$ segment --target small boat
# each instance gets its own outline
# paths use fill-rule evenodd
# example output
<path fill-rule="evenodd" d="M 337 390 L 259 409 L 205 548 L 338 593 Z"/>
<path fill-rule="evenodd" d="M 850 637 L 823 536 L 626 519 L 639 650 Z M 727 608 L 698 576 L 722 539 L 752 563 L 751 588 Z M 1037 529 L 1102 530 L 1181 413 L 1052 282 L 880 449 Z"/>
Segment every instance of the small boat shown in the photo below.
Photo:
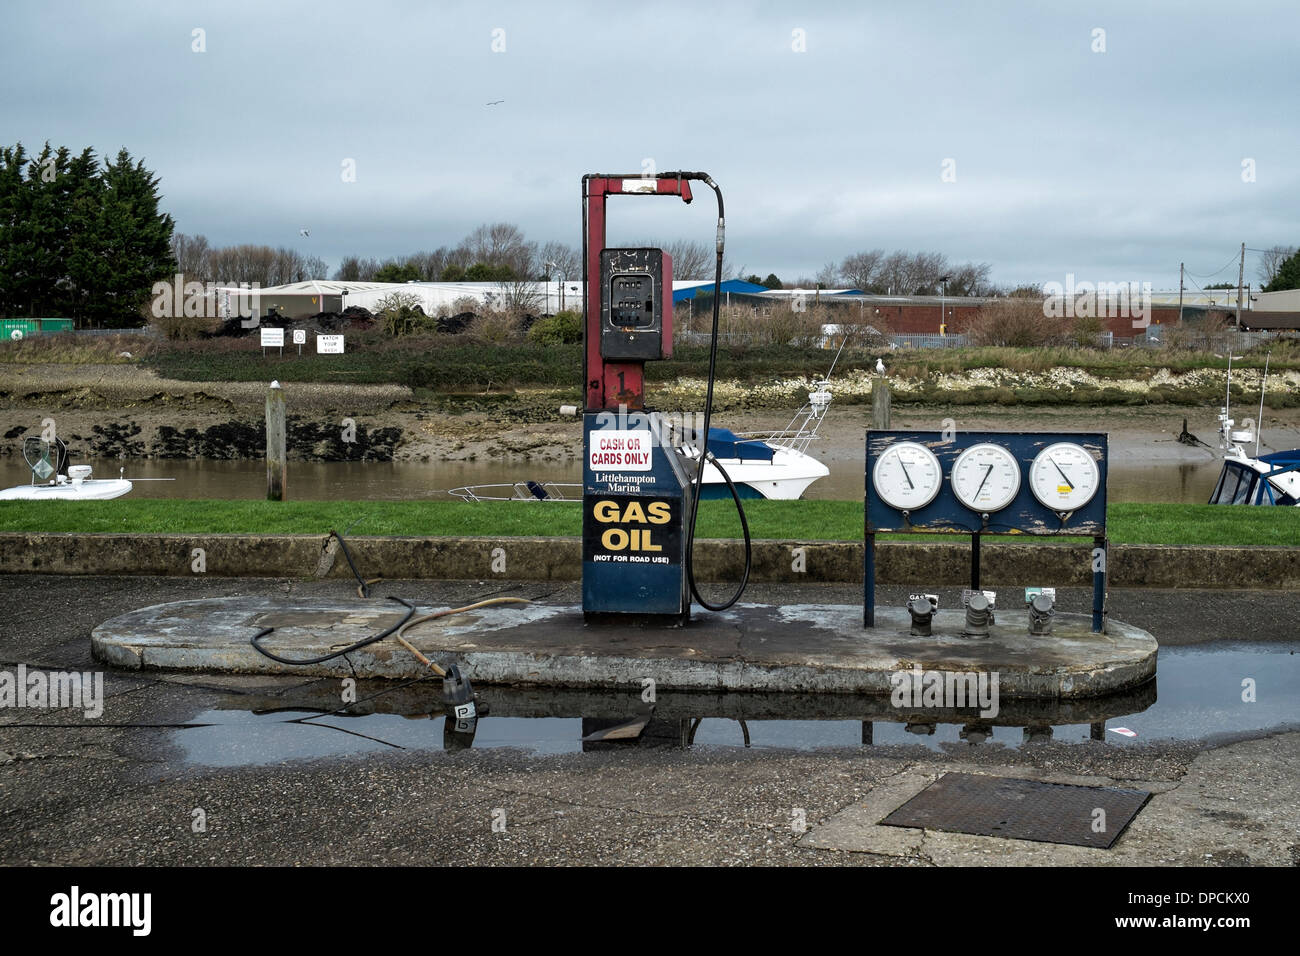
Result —
<path fill-rule="evenodd" d="M 710 426 L 708 440 L 709 457 L 722 465 L 742 498 L 762 498 L 778 500 L 794 500 L 800 498 L 810 485 L 829 474 L 827 466 L 807 453 L 808 446 L 818 437 L 817 433 L 832 397 L 827 379 L 814 384 L 806 403 L 783 430 L 767 434 L 748 433 L 737 435 L 726 429 Z M 705 461 L 700 500 L 728 498 L 730 494 L 720 472 L 709 459 Z M 687 473 L 693 475 L 699 456 L 698 445 L 688 438 L 681 443 L 682 452 L 690 461 Z"/>
<path fill-rule="evenodd" d="M 541 482 L 528 480 L 511 483 L 482 484 L 451 489 L 448 493 L 468 501 L 563 501 L 580 502 L 582 498 L 582 483 L 550 482 Z"/>
<path fill-rule="evenodd" d="M 123 496 L 133 489 L 133 482 L 121 477 L 114 479 L 91 479 L 92 469 L 89 465 L 67 465 L 67 445 L 56 437 L 53 442 L 31 436 L 23 442 L 23 455 L 32 471 L 31 483 L 0 490 L 0 500 L 64 500 L 75 501 L 108 500 Z"/>
<path fill-rule="evenodd" d="M 1229 355 L 1228 381 L 1229 389 L 1219 415 L 1219 448 L 1224 451 L 1223 468 L 1208 503 L 1221 504 L 1300 506 L 1300 449 L 1261 454 L 1258 424 L 1251 418 L 1244 419 L 1239 429 L 1231 416 L 1229 402 L 1232 355 Z M 1254 442 L 1254 457 L 1245 447 Z M 1262 385 L 1260 406 L 1262 415 L 1264 385 Z M 1267 381 L 1267 357 L 1263 382 Z"/>

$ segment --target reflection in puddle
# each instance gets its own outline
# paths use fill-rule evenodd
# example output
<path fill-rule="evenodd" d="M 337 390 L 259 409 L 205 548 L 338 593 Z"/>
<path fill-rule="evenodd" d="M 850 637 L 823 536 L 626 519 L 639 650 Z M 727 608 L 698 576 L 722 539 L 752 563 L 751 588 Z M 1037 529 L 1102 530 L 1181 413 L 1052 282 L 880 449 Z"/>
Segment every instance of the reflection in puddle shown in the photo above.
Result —
<path fill-rule="evenodd" d="M 471 726 L 450 724 L 443 714 L 436 680 L 396 686 L 382 680 L 359 683 L 357 704 L 338 714 L 338 682 L 327 680 L 273 694 L 230 694 L 213 710 L 195 715 L 191 722 L 216 725 L 173 731 L 188 763 L 210 766 L 261 764 L 391 750 L 487 749 L 513 747 L 544 755 L 633 746 L 744 747 L 807 750 L 919 744 L 938 750 L 976 745 L 1014 747 L 1045 740 L 1068 743 L 1103 740 L 1112 745 L 1133 746 L 1160 739 L 1202 740 L 1222 734 L 1247 733 L 1300 724 L 1300 653 L 1279 645 L 1221 645 L 1161 650 L 1158 700 L 1155 681 L 1122 695 L 1074 701 L 1002 701 L 997 718 L 983 721 L 974 710 L 899 711 L 886 698 L 837 695 L 659 693 L 653 717 L 630 740 L 584 744 L 580 738 L 636 718 L 642 707 L 638 691 L 608 692 L 481 687 L 480 701 L 487 713 Z M 1137 733 L 1132 739 L 1112 731 L 1121 726 Z"/>

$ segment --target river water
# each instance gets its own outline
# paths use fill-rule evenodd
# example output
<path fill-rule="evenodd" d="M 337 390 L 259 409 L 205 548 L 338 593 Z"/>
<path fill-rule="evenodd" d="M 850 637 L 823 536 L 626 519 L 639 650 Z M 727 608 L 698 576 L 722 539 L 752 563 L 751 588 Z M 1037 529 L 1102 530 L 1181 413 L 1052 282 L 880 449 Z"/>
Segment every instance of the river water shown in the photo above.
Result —
<path fill-rule="evenodd" d="M 466 485 L 529 480 L 571 482 L 581 481 L 581 462 L 532 464 L 517 462 L 420 463 L 290 462 L 287 469 L 289 500 L 449 500 L 447 490 Z M 263 461 L 177 460 L 90 460 L 96 478 L 116 477 L 123 466 L 127 479 L 175 478 L 171 481 L 137 480 L 131 498 L 254 499 L 265 497 L 266 471 Z M 1206 503 L 1221 470 L 1218 460 L 1208 457 L 1198 462 L 1123 463 L 1111 460 L 1108 488 L 1110 501 Z M 863 493 L 862 461 L 830 455 L 827 459 L 832 474 L 811 486 L 805 498 L 827 500 L 861 500 Z M 31 475 L 21 458 L 0 459 L 0 488 L 28 482 Z"/>

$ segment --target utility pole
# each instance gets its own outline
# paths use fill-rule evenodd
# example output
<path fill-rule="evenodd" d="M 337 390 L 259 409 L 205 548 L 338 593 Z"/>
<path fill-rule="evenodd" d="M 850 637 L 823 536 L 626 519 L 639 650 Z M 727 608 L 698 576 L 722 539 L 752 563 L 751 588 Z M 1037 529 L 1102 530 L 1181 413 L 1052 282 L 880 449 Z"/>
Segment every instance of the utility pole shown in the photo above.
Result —
<path fill-rule="evenodd" d="M 1183 301 L 1184 279 L 1184 265 L 1186 264 L 1180 262 L 1180 278 L 1179 301 L 1179 315 L 1178 320 L 1181 325 L 1183 319 Z"/>
<path fill-rule="evenodd" d="M 1241 254 L 1239 268 L 1239 278 L 1237 292 L 1236 326 L 1239 331 L 1241 327 L 1241 316 L 1243 296 L 1244 261 L 1245 247 L 1244 242 L 1241 243 Z"/>

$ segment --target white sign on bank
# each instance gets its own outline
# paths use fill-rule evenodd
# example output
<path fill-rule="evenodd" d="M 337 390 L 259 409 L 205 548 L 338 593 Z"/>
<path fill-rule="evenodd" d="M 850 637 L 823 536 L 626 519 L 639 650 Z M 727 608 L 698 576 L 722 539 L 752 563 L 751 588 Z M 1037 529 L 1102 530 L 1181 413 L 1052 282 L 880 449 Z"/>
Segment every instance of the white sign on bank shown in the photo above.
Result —
<path fill-rule="evenodd" d="M 639 430 L 594 430 L 589 433 L 588 467 L 593 471 L 615 469 L 634 471 L 652 471 L 652 455 L 653 437 L 651 432 Z"/>

